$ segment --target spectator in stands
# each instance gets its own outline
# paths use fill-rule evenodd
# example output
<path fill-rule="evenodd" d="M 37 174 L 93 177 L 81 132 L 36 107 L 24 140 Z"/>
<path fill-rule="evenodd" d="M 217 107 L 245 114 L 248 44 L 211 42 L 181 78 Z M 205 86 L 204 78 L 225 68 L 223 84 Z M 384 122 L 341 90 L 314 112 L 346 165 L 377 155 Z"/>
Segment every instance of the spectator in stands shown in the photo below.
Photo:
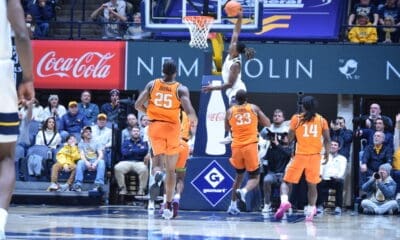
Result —
<path fill-rule="evenodd" d="M 54 12 L 52 7 L 47 0 L 37 0 L 35 3 L 30 6 L 29 11 L 32 16 L 33 16 L 36 22 L 36 26 L 34 34 L 34 37 L 37 38 L 47 37 L 49 32 L 49 22 L 54 16 Z"/>
<path fill-rule="evenodd" d="M 76 163 L 80 158 L 80 152 L 77 145 L 77 141 L 74 135 L 68 135 L 66 139 L 66 143 L 59 151 L 56 156 L 56 163 L 54 163 L 52 167 L 51 178 L 51 183 L 49 187 L 48 186 L 48 191 L 54 191 L 59 190 L 64 191 L 69 190 L 75 178 Z M 58 182 L 58 175 L 60 171 L 70 172 L 70 175 L 66 183 L 60 185 Z"/>
<path fill-rule="evenodd" d="M 378 11 L 379 17 L 379 22 L 381 25 L 385 25 L 384 22 L 385 18 L 390 17 L 393 19 L 394 23 L 394 24 L 398 25 L 400 21 L 400 10 L 397 6 L 396 4 L 396 0 L 386 0 L 386 2 L 382 8 Z"/>
<path fill-rule="evenodd" d="M 102 39 L 120 39 L 123 37 L 126 27 L 123 23 L 127 21 L 125 6 L 125 2 L 121 1 L 112 0 L 104 4 L 103 4 L 98 8 L 90 15 L 91 19 L 100 23 L 103 25 L 103 34 Z M 118 4 L 123 4 L 124 6 L 123 8 Z M 115 4 L 119 5 L 116 8 Z"/>
<path fill-rule="evenodd" d="M 393 149 L 393 134 L 389 131 L 387 129 L 384 123 L 383 119 L 379 118 L 375 120 L 375 127 L 373 128 L 368 128 L 359 130 L 356 134 L 356 136 L 363 138 L 367 140 L 367 145 L 373 144 L 374 133 L 378 131 L 385 133 L 385 138 L 383 144 Z"/>
<path fill-rule="evenodd" d="M 145 134 L 144 133 L 144 129 L 148 126 L 150 122 L 148 116 L 145 114 L 143 114 L 140 118 L 140 126 L 139 124 L 140 130 L 140 134 L 142 138 L 143 138 Z"/>
<path fill-rule="evenodd" d="M 342 144 L 339 149 L 339 154 L 343 155 L 346 159 L 350 159 L 350 151 L 351 145 L 353 138 L 353 132 L 350 130 L 346 128 L 345 120 L 342 116 L 338 116 L 335 121 L 332 121 L 330 125 L 330 133 L 331 139 L 338 139 Z"/>
<path fill-rule="evenodd" d="M 73 190 L 78 192 L 82 191 L 82 186 L 84 175 L 84 170 L 92 171 L 96 171 L 95 186 L 93 189 L 93 191 L 103 192 L 105 169 L 105 163 L 103 159 L 103 152 L 100 145 L 93 141 L 91 134 L 92 134 L 92 130 L 90 126 L 87 126 L 82 129 L 81 141 L 78 145 L 80 151 L 81 159 L 77 162 L 75 181 L 74 180 Z"/>
<path fill-rule="evenodd" d="M 114 166 L 114 170 L 119 189 L 119 194 L 127 194 L 127 192 L 124 175 L 132 171 L 139 175 L 139 186 L 138 195 L 144 195 L 147 187 L 149 174 L 148 167 L 149 160 L 148 149 L 149 151 L 147 142 L 143 142 L 140 136 L 140 132 L 138 127 L 131 127 L 131 139 L 124 141 L 121 148 L 122 160 Z"/>
<path fill-rule="evenodd" d="M 372 103 L 370 106 L 369 114 L 364 115 L 361 117 L 361 121 L 360 124 L 361 128 L 368 128 L 375 127 L 375 123 L 376 119 L 380 118 L 383 119 L 385 125 L 390 132 L 393 128 L 393 123 L 391 118 L 385 115 L 382 115 L 381 113 L 381 109 L 380 105 L 376 103 Z"/>
<path fill-rule="evenodd" d="M 20 119 L 19 130 L 20 134 L 18 136 L 16 143 L 21 146 L 25 148 L 30 146 L 32 144 L 29 131 L 29 127 L 32 117 L 33 102 L 32 101 L 21 107 L 26 109 L 25 110 L 24 114 L 21 113 L 21 109 L 18 113 L 19 121 Z"/>
<path fill-rule="evenodd" d="M 60 135 L 57 130 L 56 121 L 54 117 L 48 117 L 50 118 L 46 119 L 42 126 L 42 129 L 38 132 L 36 136 L 35 143 L 37 145 L 44 145 L 52 149 L 56 149 L 61 143 L 62 140 Z"/>
<path fill-rule="evenodd" d="M 25 18 L 25 20 L 28 31 L 30 38 L 32 39 L 34 38 L 34 34 L 36 26 L 34 19 L 32 15 L 28 13 L 26 13 Z"/>
<path fill-rule="evenodd" d="M 379 171 L 379 166 L 385 163 L 392 164 L 393 149 L 389 147 L 384 145 L 383 142 L 385 138 L 385 134 L 380 131 L 374 132 L 373 144 L 368 145 L 365 149 L 361 160 L 360 171 L 360 184 L 362 184 L 375 172 Z"/>
<path fill-rule="evenodd" d="M 132 16 L 128 15 L 128 21 L 134 23 L 129 24 L 126 33 L 125 38 L 128 39 L 139 39 L 148 38 L 152 35 L 150 34 L 152 33 L 143 31 L 143 30 L 141 26 L 141 14 L 139 11 Z"/>
<path fill-rule="evenodd" d="M 350 30 L 348 34 L 349 41 L 353 43 L 376 43 L 378 39 L 377 37 L 377 33 L 376 28 L 372 26 L 370 22 L 368 21 L 368 17 L 365 13 L 361 13 L 357 15 L 357 26 L 353 26 Z"/>
<path fill-rule="evenodd" d="M 75 135 L 76 139 L 80 140 L 80 133 L 84 126 L 86 126 L 90 125 L 90 123 L 86 118 L 86 116 L 79 112 L 78 107 L 78 105 L 76 101 L 70 101 L 68 104 L 68 112 L 61 118 L 60 123 L 59 129 L 62 139 L 65 140 L 67 135 L 71 134 Z"/>
<path fill-rule="evenodd" d="M 126 12 L 127 12 L 126 8 L 126 4 L 125 0 L 111 0 L 102 5 L 106 5 L 102 8 L 104 8 L 104 16 L 107 20 L 109 18 L 110 14 L 110 8 L 115 9 L 115 13 L 116 12 L 120 15 L 126 17 Z"/>
<path fill-rule="evenodd" d="M 139 127 L 136 115 L 132 113 L 129 113 L 127 117 L 127 126 L 126 128 L 122 130 L 121 137 L 121 144 L 125 141 L 130 139 L 131 137 L 131 131 L 133 127 Z"/>
<path fill-rule="evenodd" d="M 351 26 L 354 24 L 354 21 L 358 15 L 367 16 L 367 22 L 371 22 L 373 26 L 377 26 L 379 18 L 376 7 L 372 4 L 371 5 L 370 0 L 360 0 L 360 3 L 354 5 L 353 9 L 352 7 L 351 13 L 348 20 L 348 25 Z M 356 22 L 357 26 L 361 23 Z"/>
<path fill-rule="evenodd" d="M 399 40 L 399 32 L 397 28 L 396 29 L 394 20 L 392 16 L 388 16 L 384 18 L 383 23 L 383 28 L 380 29 L 379 34 L 379 41 L 385 43 L 391 43 L 398 42 Z"/>
<path fill-rule="evenodd" d="M 112 136 L 112 132 L 111 128 L 107 127 L 107 115 L 103 113 L 99 113 L 97 117 L 97 123 L 93 126 L 92 127 L 92 137 L 94 141 L 100 145 L 103 151 L 105 161 L 107 169 L 111 169 L 111 156 Z"/>
<path fill-rule="evenodd" d="M 342 210 L 341 209 L 343 205 L 343 190 L 345 174 L 347 163 L 347 159 L 342 155 L 338 153 L 341 147 L 341 141 L 337 138 L 331 138 L 331 144 L 329 158 L 327 163 L 321 165 L 321 175 L 322 181 L 317 185 L 318 189 L 318 198 L 317 202 L 318 208 L 322 210 L 324 202 L 328 202 L 329 189 L 333 189 L 336 191 L 335 196 L 335 214 L 341 214 Z"/>
<path fill-rule="evenodd" d="M 393 142 L 394 142 L 394 152 L 392 166 L 393 168 L 392 172 L 392 176 L 394 180 L 397 184 L 397 188 L 396 192 L 399 193 L 400 193 L 400 114 L 399 112 L 396 116 L 396 122 L 395 126 Z"/>
<path fill-rule="evenodd" d="M 43 119 L 46 119 L 50 117 L 55 117 L 56 121 L 59 121 L 63 115 L 67 112 L 65 107 L 63 105 L 59 104 L 59 99 L 58 95 L 52 94 L 54 95 L 50 95 L 48 99 L 48 106 L 44 109 L 43 114 Z"/>
<path fill-rule="evenodd" d="M 92 125 L 96 123 L 98 114 L 99 114 L 99 108 L 97 104 L 91 103 L 91 92 L 87 90 L 84 90 L 81 94 L 81 101 L 82 102 L 78 103 L 78 107 L 79 111 L 85 115 L 87 120 L 92 124 Z"/>
<path fill-rule="evenodd" d="M 140 6 L 141 0 L 126 0 L 127 6 L 128 9 L 128 4 L 131 4 L 132 9 L 130 9 L 129 12 L 127 8 L 127 12 L 134 13 L 140 12 Z"/>
<path fill-rule="evenodd" d="M 399 207 L 396 200 L 394 200 L 396 195 L 396 183 L 390 176 L 390 172 L 392 168 L 389 162 L 384 164 L 380 165 L 378 170 L 371 176 L 367 182 L 362 185 L 362 190 L 368 193 L 368 199 L 365 199 L 360 203 L 364 213 L 369 214 L 378 214 L 380 215 L 397 211 Z"/>
<path fill-rule="evenodd" d="M 101 107 L 101 112 L 106 114 L 109 122 L 113 123 L 117 123 L 118 122 L 119 104 L 119 98 L 120 94 L 119 90 L 115 89 L 112 89 L 109 94 L 110 94 L 110 102 L 108 103 L 103 104 Z"/>
<path fill-rule="evenodd" d="M 39 103 L 37 99 L 35 99 L 33 100 L 32 111 L 31 120 L 40 122 L 44 121 L 43 116 L 44 109 L 43 108 Z M 19 112 L 21 113 L 23 118 L 26 116 L 27 112 L 27 106 L 25 106 L 21 108 Z"/>

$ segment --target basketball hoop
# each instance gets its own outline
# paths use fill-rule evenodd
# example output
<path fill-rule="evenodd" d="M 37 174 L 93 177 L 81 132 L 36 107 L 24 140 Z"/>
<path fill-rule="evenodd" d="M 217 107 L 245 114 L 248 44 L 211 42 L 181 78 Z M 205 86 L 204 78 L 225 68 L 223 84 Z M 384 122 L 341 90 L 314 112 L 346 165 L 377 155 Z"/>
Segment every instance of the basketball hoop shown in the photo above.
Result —
<path fill-rule="evenodd" d="M 204 49 L 208 47 L 207 40 L 208 34 L 215 18 L 208 16 L 184 16 L 183 21 L 189 29 L 191 37 L 189 44 L 190 47 L 195 47 L 197 48 Z"/>

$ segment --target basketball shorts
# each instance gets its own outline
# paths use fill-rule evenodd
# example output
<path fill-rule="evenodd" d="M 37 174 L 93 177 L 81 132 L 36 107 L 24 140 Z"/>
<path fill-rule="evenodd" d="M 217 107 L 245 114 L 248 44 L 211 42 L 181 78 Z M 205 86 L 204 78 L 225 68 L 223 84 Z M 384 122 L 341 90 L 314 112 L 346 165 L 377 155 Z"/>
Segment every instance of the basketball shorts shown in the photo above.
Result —
<path fill-rule="evenodd" d="M 19 128 L 18 105 L 18 99 L 16 90 L 16 86 L 14 78 L 13 79 L 14 74 L 13 70 L 14 64 L 11 60 L 0 60 L 0 94 L 1 98 L 0 111 L 0 142 L 4 143 L 9 142 L 15 142 L 19 133 Z"/>
<path fill-rule="evenodd" d="M 180 131 L 180 123 L 174 123 L 159 121 L 153 121 L 149 123 L 148 131 L 149 139 L 155 156 L 162 154 L 170 155 L 174 155 L 179 153 Z"/>
<path fill-rule="evenodd" d="M 297 184 L 299 182 L 304 170 L 306 179 L 307 183 L 317 184 L 321 181 L 320 174 L 321 154 L 305 155 L 296 154 L 291 162 L 288 164 L 284 178 L 284 181 L 291 183 Z"/>
<path fill-rule="evenodd" d="M 258 143 L 252 143 L 242 146 L 236 147 L 232 147 L 232 157 L 230 158 L 230 162 L 231 164 L 234 168 L 239 170 L 244 169 L 249 172 L 253 172 L 259 168 L 258 151 Z"/>
<path fill-rule="evenodd" d="M 179 171 L 185 171 L 187 159 L 189 158 L 190 151 L 189 146 L 187 142 L 181 139 L 180 141 L 179 150 L 179 155 L 178 160 L 176 164 L 176 170 Z"/>

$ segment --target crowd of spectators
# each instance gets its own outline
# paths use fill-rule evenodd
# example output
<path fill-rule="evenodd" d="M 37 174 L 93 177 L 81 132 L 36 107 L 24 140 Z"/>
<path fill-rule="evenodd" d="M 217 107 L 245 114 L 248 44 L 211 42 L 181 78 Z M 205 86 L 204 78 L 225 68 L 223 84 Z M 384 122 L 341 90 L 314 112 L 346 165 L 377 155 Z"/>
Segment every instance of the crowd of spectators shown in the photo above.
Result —
<path fill-rule="evenodd" d="M 45 109 L 38 103 L 20 107 L 21 128 L 26 128 L 30 131 L 23 130 L 20 132 L 28 132 L 30 136 L 20 136 L 17 144 L 35 157 L 26 156 L 29 174 L 36 177 L 47 174 L 42 169 L 46 167 L 42 162 L 47 156 L 37 158 L 40 153 L 36 153 L 35 150 L 29 151 L 29 149 L 41 149 L 46 148 L 51 155 L 47 158 L 54 160 L 51 173 L 51 182 L 48 191 L 65 191 L 70 190 L 81 191 L 85 171 L 96 172 L 94 191 L 102 191 L 105 183 L 105 178 L 109 176 L 106 172 L 111 172 L 114 165 L 120 161 L 140 161 L 144 164 L 144 158 L 148 151 L 147 143 L 134 148 L 143 138 L 144 129 L 148 124 L 147 120 L 139 124 L 135 113 L 128 113 L 125 119 L 119 117 L 121 107 L 119 96 L 120 92 L 115 88 L 109 92 L 111 102 L 103 104 L 100 111 L 98 105 L 91 101 L 91 92 L 86 90 L 81 93 L 81 100 L 78 104 L 76 100 L 69 101 L 67 109 L 59 103 L 59 97 L 51 93 L 48 98 L 48 105 Z M 127 125 L 123 132 L 127 132 L 127 136 L 122 135 L 122 141 L 118 144 L 123 147 L 117 150 L 117 142 L 113 141 L 113 135 L 119 127 Z M 145 192 L 143 184 L 147 184 L 148 173 L 142 173 L 143 169 L 148 169 L 143 167 L 138 173 L 142 182 L 140 194 Z M 58 176 L 62 171 L 70 174 L 66 183 L 62 184 L 58 183 Z M 122 172 L 126 174 L 127 164 L 117 164 L 119 169 L 123 166 Z M 148 117 L 142 114 L 141 119 L 145 119 Z M 143 152 L 138 155 L 135 150 Z M 121 124 L 121 120 L 127 124 Z M 133 105 L 127 107 L 133 108 Z"/>
<path fill-rule="evenodd" d="M 386 43 L 398 43 L 400 36 L 400 0 L 353 0 L 350 5 L 349 14 L 347 22 L 348 28 L 348 32 L 347 37 L 350 42 L 359 43 L 375 43 L 379 42 Z M 140 7 L 141 1 L 137 0 L 106 0 L 99 1 L 99 5 L 94 9 L 84 9 L 91 12 L 90 17 L 87 21 L 93 21 L 99 24 L 102 30 L 101 39 L 142 39 L 151 38 L 152 34 L 143 30 L 141 26 L 141 18 Z M 56 20 L 57 11 L 62 8 L 63 0 L 22 0 L 26 15 L 26 23 L 32 38 L 48 38 L 51 22 Z M 86 24 L 86 26 L 91 26 L 91 24 Z"/>
<path fill-rule="evenodd" d="M 349 41 L 355 43 L 375 43 L 379 42 L 386 43 L 399 43 L 400 23 L 400 1 L 396 0 L 357 0 L 353 2 L 348 19 L 348 24 L 349 28 L 348 37 Z"/>

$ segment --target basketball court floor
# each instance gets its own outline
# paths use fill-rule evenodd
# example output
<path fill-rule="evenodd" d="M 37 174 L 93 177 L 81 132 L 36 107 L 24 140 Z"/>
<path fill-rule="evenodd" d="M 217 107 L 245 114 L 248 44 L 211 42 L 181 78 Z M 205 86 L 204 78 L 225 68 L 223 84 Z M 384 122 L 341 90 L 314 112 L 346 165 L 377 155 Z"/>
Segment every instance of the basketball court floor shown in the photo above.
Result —
<path fill-rule="evenodd" d="M 302 213 L 294 214 L 279 222 L 274 221 L 271 216 L 255 213 L 243 213 L 238 216 L 231 216 L 224 212 L 194 211 L 180 211 L 178 218 L 171 220 L 165 220 L 160 217 L 157 212 L 150 213 L 141 206 L 99 206 L 82 207 L 35 205 L 11 205 L 6 234 L 8 239 L 34 239 L 38 240 L 57 239 L 214 239 L 328 239 L 400 239 L 400 230 L 399 226 L 400 220 L 398 215 L 380 216 L 356 215 L 349 211 L 345 212 L 340 216 L 325 214 L 316 216 L 313 223 L 305 223 Z"/>

